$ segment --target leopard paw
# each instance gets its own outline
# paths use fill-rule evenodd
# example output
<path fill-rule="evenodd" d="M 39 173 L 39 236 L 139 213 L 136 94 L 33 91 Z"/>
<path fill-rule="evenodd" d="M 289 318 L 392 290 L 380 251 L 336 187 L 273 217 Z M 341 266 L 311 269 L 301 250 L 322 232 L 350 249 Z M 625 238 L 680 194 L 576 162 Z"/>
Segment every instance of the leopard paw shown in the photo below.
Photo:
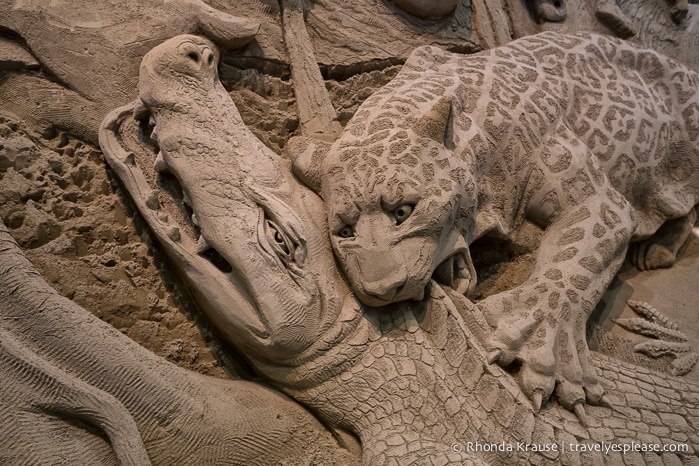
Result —
<path fill-rule="evenodd" d="M 563 407 L 576 413 L 584 426 L 585 422 L 584 404 L 607 405 L 604 392 L 597 380 L 594 368 L 590 364 L 590 355 L 585 336 L 586 313 L 574 316 L 570 308 L 558 315 L 533 307 L 532 294 L 524 300 L 526 293 L 506 293 L 495 295 L 478 304 L 495 330 L 485 342 L 488 351 L 488 363 L 497 363 L 507 369 L 517 362 L 518 369 L 516 376 L 523 391 L 531 400 L 536 412 L 553 395 Z"/>

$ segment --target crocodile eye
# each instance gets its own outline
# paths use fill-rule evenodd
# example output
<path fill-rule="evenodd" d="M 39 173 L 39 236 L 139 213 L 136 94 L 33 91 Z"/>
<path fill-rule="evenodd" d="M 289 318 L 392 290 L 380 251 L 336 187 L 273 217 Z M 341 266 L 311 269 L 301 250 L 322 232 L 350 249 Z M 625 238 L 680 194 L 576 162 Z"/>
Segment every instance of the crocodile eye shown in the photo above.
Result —
<path fill-rule="evenodd" d="M 353 227 L 349 225 L 345 225 L 343 228 L 338 231 L 337 235 L 342 238 L 347 238 L 354 237 L 354 232 Z"/>
<path fill-rule="evenodd" d="M 285 255 L 290 255 L 292 248 L 292 246 L 274 222 L 270 220 L 265 220 L 265 226 L 266 234 L 272 239 L 277 250 Z"/>
<path fill-rule="evenodd" d="M 289 248 L 284 238 L 280 232 L 275 230 L 273 236 L 274 240 L 280 247 L 284 253 L 289 254 L 290 252 Z"/>
<path fill-rule="evenodd" d="M 404 204 L 396 208 L 393 213 L 396 221 L 396 224 L 399 225 L 405 221 L 412 213 L 414 209 L 414 205 L 410 204 Z"/>

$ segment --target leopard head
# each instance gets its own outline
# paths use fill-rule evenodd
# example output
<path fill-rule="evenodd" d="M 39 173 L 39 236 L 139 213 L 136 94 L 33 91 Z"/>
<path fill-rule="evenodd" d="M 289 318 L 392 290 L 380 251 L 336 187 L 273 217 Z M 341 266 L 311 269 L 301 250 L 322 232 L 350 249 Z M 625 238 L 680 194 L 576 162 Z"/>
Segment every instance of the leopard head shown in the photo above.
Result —
<path fill-rule="evenodd" d="M 328 148 L 322 160 L 296 159 L 295 167 L 303 181 L 319 190 L 325 202 L 332 244 L 335 253 L 357 298 L 368 306 L 376 307 L 405 300 L 422 300 L 426 287 L 432 278 L 465 293 L 473 288 L 476 278 L 463 229 L 463 219 L 474 217 L 476 202 L 476 188 L 473 175 L 462 161 L 453 153 L 451 139 L 451 100 L 443 98 L 414 118 L 399 118 L 389 115 L 348 124 L 340 138 Z"/>

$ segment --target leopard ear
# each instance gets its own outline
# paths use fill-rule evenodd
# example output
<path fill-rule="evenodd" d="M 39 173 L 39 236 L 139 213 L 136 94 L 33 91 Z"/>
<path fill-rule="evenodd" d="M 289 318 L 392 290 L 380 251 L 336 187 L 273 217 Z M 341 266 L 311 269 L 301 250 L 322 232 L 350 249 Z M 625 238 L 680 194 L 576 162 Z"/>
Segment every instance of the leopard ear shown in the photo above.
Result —
<path fill-rule="evenodd" d="M 412 127 L 413 131 L 420 136 L 432 139 L 449 147 L 452 142 L 452 97 L 443 96 L 430 109 L 430 110 L 417 120 Z"/>
<path fill-rule="evenodd" d="M 292 160 L 292 165 L 293 171 L 300 181 L 310 188 L 319 195 L 321 194 L 322 181 L 321 174 L 322 164 L 331 147 L 331 143 L 321 140 L 302 136 L 298 136 L 289 140 L 285 148 L 286 152 Z"/>

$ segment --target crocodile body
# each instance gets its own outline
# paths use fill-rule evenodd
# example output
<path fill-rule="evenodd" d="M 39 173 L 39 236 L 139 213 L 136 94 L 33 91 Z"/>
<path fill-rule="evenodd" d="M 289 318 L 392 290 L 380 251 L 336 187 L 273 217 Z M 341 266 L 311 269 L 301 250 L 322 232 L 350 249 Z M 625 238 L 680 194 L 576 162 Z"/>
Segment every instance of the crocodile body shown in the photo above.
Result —
<path fill-rule="evenodd" d="M 522 362 L 522 387 L 538 405 L 555 391 L 559 401 L 572 410 L 586 402 L 600 404 L 603 391 L 590 367 L 584 324 L 624 259 L 630 242 L 639 242 L 635 261 L 643 268 L 670 267 L 696 219 L 694 207 L 699 200 L 699 74 L 657 53 L 614 38 L 585 33 L 574 35 L 543 33 L 474 55 L 462 56 L 431 47 L 417 48 L 394 80 L 365 101 L 335 143 L 316 152 L 307 152 L 295 160 L 296 171 L 321 194 L 325 202 L 334 250 L 359 300 L 376 308 L 393 302 L 421 299 L 431 278 L 466 294 L 476 282 L 468 245 L 485 235 L 511 239 L 526 219 L 545 229 L 532 275 L 521 285 L 478 302 L 494 332 L 487 340 L 490 358 L 508 366 L 514 359 Z"/>
<path fill-rule="evenodd" d="M 356 433 L 361 440 L 365 465 L 427 464 L 697 464 L 699 413 L 699 386 L 593 353 L 591 363 L 614 408 L 587 406 L 587 423 L 584 427 L 575 416 L 557 403 L 552 403 L 537 412 L 511 375 L 488 363 L 482 342 L 489 329 L 478 309 L 462 296 L 433 282 L 430 286 L 430 294 L 424 305 L 397 304 L 378 312 L 367 309 L 345 309 L 335 326 L 313 350 L 299 354 L 297 367 L 258 364 L 258 369 L 289 395 L 319 413 L 328 422 Z M 619 445 L 646 444 L 688 449 L 681 452 L 634 452 L 623 455 L 619 452 L 580 451 L 581 445 L 600 448 L 604 443 Z M 483 451 L 483 444 L 511 446 L 513 451 Z M 558 451 L 531 451 L 557 444 Z"/>

